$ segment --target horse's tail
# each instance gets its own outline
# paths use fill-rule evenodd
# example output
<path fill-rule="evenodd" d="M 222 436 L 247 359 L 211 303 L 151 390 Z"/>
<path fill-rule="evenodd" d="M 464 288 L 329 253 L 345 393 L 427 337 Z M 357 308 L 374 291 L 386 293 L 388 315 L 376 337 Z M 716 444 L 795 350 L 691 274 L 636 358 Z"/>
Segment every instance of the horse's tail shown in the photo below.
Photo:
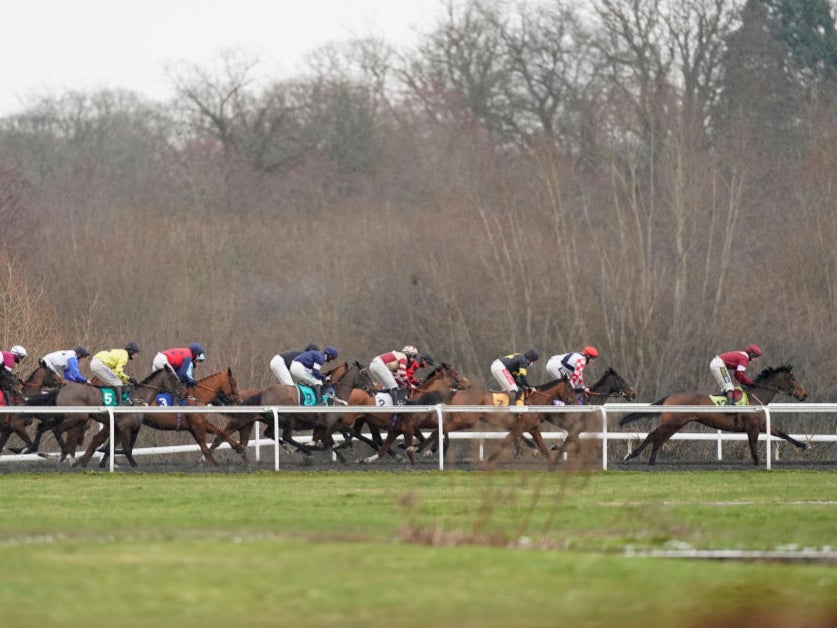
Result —
<path fill-rule="evenodd" d="M 56 405 L 56 398 L 61 389 L 56 389 L 50 391 L 41 393 L 27 399 L 26 405 L 33 406 L 52 406 Z"/>
<path fill-rule="evenodd" d="M 626 415 L 619 420 L 619 425 L 622 426 L 640 419 L 644 417 L 653 415 L 658 413 L 648 412 L 635 412 Z M 668 398 L 668 396 L 654 402 L 649 405 L 662 405 Z"/>

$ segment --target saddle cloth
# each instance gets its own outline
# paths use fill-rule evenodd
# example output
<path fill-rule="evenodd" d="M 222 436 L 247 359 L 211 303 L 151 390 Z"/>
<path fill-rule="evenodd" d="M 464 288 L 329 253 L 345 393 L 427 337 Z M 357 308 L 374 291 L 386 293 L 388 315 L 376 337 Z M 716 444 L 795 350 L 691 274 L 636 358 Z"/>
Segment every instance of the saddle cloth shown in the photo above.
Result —
<path fill-rule="evenodd" d="M 749 405 L 749 399 L 747 394 L 740 388 L 734 388 L 733 395 L 734 405 L 739 406 L 744 406 Z M 709 396 L 715 406 L 726 406 L 726 395 L 710 395 Z"/>

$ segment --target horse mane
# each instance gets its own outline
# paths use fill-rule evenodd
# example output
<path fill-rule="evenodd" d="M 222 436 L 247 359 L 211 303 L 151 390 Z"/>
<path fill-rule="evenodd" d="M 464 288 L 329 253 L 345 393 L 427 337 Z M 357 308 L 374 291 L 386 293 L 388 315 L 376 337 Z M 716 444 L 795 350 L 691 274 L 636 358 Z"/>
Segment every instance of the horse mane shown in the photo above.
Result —
<path fill-rule="evenodd" d="M 601 385 L 608 377 L 613 376 L 619 377 L 615 370 L 611 367 L 608 367 L 602 375 L 597 382 L 590 387 L 592 389 Z"/>
<path fill-rule="evenodd" d="M 559 379 L 554 379 L 543 384 L 537 385 L 534 388 L 539 391 L 543 391 L 553 386 L 562 380 L 562 378 L 557 378 Z"/>
<path fill-rule="evenodd" d="M 792 369 L 792 365 L 787 364 L 776 367 L 766 367 L 754 380 L 755 384 L 762 384 L 768 379 L 777 373 L 784 372 L 790 372 Z"/>
<path fill-rule="evenodd" d="M 209 375 L 207 375 L 203 377 L 196 381 L 202 381 L 222 374 L 223 373 L 229 372 L 230 370 L 231 369 L 227 368 Z"/>
<path fill-rule="evenodd" d="M 139 384 L 144 385 L 146 384 L 159 373 L 167 369 L 174 375 L 176 376 L 176 374 L 170 366 L 167 366 L 162 369 L 157 370 L 152 372 L 139 382 Z"/>

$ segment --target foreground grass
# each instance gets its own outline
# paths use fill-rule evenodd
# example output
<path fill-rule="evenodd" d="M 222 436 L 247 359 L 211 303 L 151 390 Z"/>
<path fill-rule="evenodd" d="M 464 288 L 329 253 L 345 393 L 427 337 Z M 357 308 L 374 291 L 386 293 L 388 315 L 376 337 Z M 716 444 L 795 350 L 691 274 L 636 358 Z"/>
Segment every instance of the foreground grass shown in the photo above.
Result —
<path fill-rule="evenodd" d="M 136 625 L 223 626 L 244 622 L 248 625 L 531 625 L 693 625 L 732 615 L 739 624 L 757 608 L 760 625 L 818 625 L 837 618 L 837 574 L 833 567 L 789 564 L 694 562 L 623 557 L 622 550 L 678 547 L 751 549 L 818 548 L 837 545 L 837 473 L 750 472 L 714 474 L 597 473 L 586 477 L 551 474 L 482 473 L 181 475 L 91 474 L 0 476 L 0 604 L 2 625 Z"/>

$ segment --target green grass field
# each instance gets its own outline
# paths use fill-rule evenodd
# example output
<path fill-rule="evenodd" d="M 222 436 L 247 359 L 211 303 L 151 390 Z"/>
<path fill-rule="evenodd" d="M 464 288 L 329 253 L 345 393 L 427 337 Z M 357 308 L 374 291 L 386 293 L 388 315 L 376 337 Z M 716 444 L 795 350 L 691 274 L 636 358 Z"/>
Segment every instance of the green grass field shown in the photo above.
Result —
<path fill-rule="evenodd" d="M 595 473 L 584 477 L 558 473 L 267 473 L 226 475 L 58 474 L 0 476 L 0 625 L 5 626 L 175 626 L 356 626 L 697 626 L 701 625 L 832 626 L 837 622 L 837 568 L 821 564 L 667 559 L 629 556 L 625 552 L 672 548 L 767 550 L 837 549 L 837 472 L 751 472 L 711 473 Z"/>

